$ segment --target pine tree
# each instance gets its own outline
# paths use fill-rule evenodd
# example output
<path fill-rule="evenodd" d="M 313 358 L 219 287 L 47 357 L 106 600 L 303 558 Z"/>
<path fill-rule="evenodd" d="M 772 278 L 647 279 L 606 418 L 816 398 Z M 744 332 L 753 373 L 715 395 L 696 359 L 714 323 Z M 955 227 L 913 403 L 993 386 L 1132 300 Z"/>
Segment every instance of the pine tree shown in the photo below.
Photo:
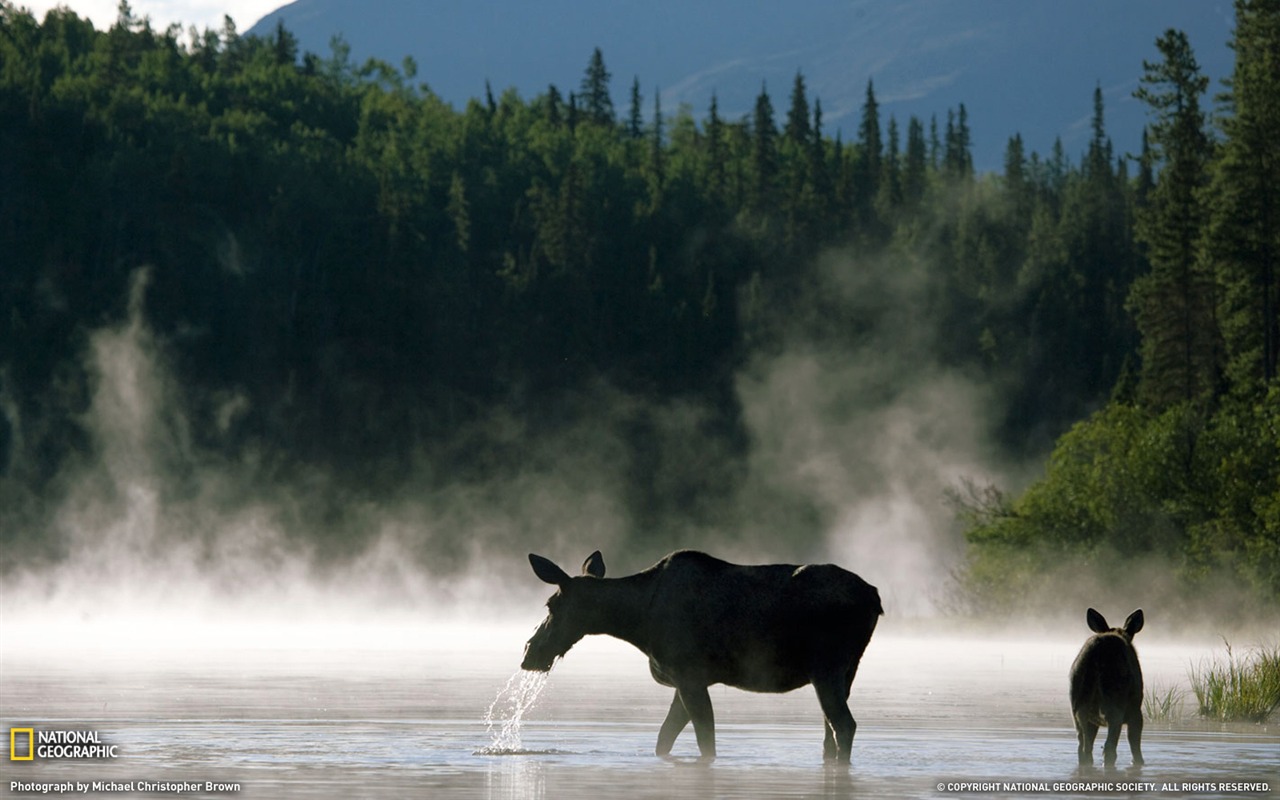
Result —
<path fill-rule="evenodd" d="M 774 121 L 772 104 L 767 91 L 767 87 L 762 84 L 761 92 L 757 97 L 755 104 L 752 125 L 752 161 L 754 182 L 752 196 L 752 205 L 757 211 L 769 208 L 772 200 L 778 165 L 777 146 L 777 132 Z"/>
<path fill-rule="evenodd" d="M 883 161 L 883 171 L 877 203 L 883 218 L 901 206 L 903 200 L 900 158 L 899 153 L 899 130 L 895 117 L 891 115 L 887 126 L 887 147 Z"/>
<path fill-rule="evenodd" d="M 554 128 L 559 128 L 563 122 L 561 109 L 562 103 L 562 98 L 558 89 L 553 83 L 548 88 L 546 104 L 546 118 L 548 123 Z"/>
<path fill-rule="evenodd" d="M 1007 143 L 1004 160 L 1004 187 L 1016 219 L 1028 223 L 1031 209 L 1028 181 L 1026 174 L 1026 161 L 1024 143 L 1020 134 L 1015 134 Z"/>
<path fill-rule="evenodd" d="M 665 180 L 664 146 L 665 142 L 664 120 L 661 105 L 661 93 L 655 87 L 653 118 L 650 142 L 650 159 L 651 181 L 654 195 L 660 192 Z"/>
<path fill-rule="evenodd" d="M 1137 160 L 1139 170 L 1134 185 L 1135 203 L 1139 209 L 1146 206 L 1149 195 L 1154 188 L 1155 182 L 1153 163 L 1153 156 L 1150 144 L 1149 130 L 1145 125 L 1142 131 L 1140 153 Z"/>
<path fill-rule="evenodd" d="M 859 160 L 856 177 L 860 185 L 859 192 L 863 202 L 868 203 L 878 194 L 882 168 L 883 147 L 877 102 L 874 92 L 873 83 L 869 80 L 867 85 L 858 134 Z"/>
<path fill-rule="evenodd" d="M 1257 395 L 1280 374 L 1280 151 L 1276 144 L 1280 131 L 1280 3 L 1275 0 L 1236 0 L 1236 28 L 1231 45 L 1235 52 L 1235 65 L 1224 100 L 1227 113 L 1220 120 L 1225 138 L 1211 187 L 1212 211 L 1203 252 L 1207 265 L 1216 271 L 1222 291 L 1221 321 L 1229 381 L 1235 390 Z"/>
<path fill-rule="evenodd" d="M 794 78 L 784 135 L 791 144 L 798 148 L 803 149 L 810 139 L 810 113 L 806 93 L 805 82 L 802 74 L 798 71 Z"/>
<path fill-rule="evenodd" d="M 627 133 L 630 139 L 635 140 L 641 139 L 643 135 L 642 98 L 638 76 L 633 79 L 630 96 L 630 107 L 628 119 Z"/>
<path fill-rule="evenodd" d="M 940 151 L 940 144 L 936 114 L 931 115 L 929 130 L 928 164 L 930 170 L 934 171 L 938 170 Z"/>
<path fill-rule="evenodd" d="M 970 148 L 970 135 L 967 119 L 967 110 L 962 102 L 958 108 L 958 113 L 948 110 L 943 161 L 944 172 L 952 179 L 964 179 L 972 176 L 973 166 Z"/>
<path fill-rule="evenodd" d="M 1103 96 L 1100 86 L 1096 86 L 1093 95 L 1093 114 L 1091 124 L 1092 134 L 1083 166 L 1086 179 L 1111 176 L 1112 147 L 1104 128 L 1104 107 Z"/>
<path fill-rule="evenodd" d="M 1157 63 L 1144 62 L 1145 73 L 1134 96 L 1148 104 L 1153 119 L 1149 127 L 1153 158 L 1162 166 L 1148 206 L 1139 211 L 1136 234 L 1145 247 L 1151 271 L 1134 282 L 1129 300 L 1141 337 L 1142 368 L 1139 389 L 1143 402 L 1160 409 L 1178 402 L 1206 399 L 1216 387 L 1218 331 L 1215 316 L 1215 289 L 1212 275 L 1197 263 L 1197 247 L 1205 215 L 1200 193 L 1206 181 L 1210 150 L 1199 100 L 1209 81 L 1201 75 L 1185 32 L 1169 30 L 1156 43 L 1165 60 Z"/>
<path fill-rule="evenodd" d="M 609 92 L 609 83 L 612 77 L 605 66 L 601 50 L 598 46 L 594 50 L 582 80 L 580 96 L 581 108 L 588 120 L 601 125 L 612 125 L 615 121 L 615 112 Z"/>
<path fill-rule="evenodd" d="M 724 125 L 718 111 L 718 100 L 714 91 L 712 94 L 706 130 L 708 171 L 707 170 L 708 194 L 716 204 L 724 203 L 726 178 L 726 160 L 724 136 Z"/>
<path fill-rule="evenodd" d="M 902 179 L 904 203 L 911 207 L 917 206 L 923 198 L 927 182 L 928 161 L 927 146 L 921 121 L 914 114 L 908 121 L 907 140 Z"/>
<path fill-rule="evenodd" d="M 833 179 L 828 167 L 825 142 L 822 129 L 823 117 L 821 100 L 815 97 L 813 108 L 813 116 L 812 133 L 808 149 L 809 157 L 809 173 L 815 195 L 821 204 L 816 212 L 826 214 L 826 206 L 830 203 L 833 186 Z"/>

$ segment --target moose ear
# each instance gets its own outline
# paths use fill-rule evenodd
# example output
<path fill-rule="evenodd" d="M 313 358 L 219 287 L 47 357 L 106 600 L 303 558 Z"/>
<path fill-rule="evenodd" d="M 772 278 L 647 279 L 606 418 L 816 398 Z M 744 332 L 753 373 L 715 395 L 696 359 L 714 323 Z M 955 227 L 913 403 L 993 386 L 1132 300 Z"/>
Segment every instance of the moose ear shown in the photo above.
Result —
<path fill-rule="evenodd" d="M 603 578 L 605 574 L 605 565 L 601 553 L 597 550 L 590 555 L 584 562 L 582 570 L 583 574 L 598 578 Z"/>
<path fill-rule="evenodd" d="M 528 558 L 536 576 L 545 583 L 556 585 L 563 585 L 571 579 L 566 572 L 547 558 L 531 553 Z"/>
<path fill-rule="evenodd" d="M 1089 608 L 1087 612 L 1087 622 L 1090 629 L 1097 633 L 1103 633 L 1109 630 L 1109 626 L 1103 616 L 1093 608 Z"/>
<path fill-rule="evenodd" d="M 1142 610 L 1138 609 L 1129 615 L 1124 624 L 1124 629 L 1129 636 L 1131 638 L 1144 627 L 1144 615 Z"/>

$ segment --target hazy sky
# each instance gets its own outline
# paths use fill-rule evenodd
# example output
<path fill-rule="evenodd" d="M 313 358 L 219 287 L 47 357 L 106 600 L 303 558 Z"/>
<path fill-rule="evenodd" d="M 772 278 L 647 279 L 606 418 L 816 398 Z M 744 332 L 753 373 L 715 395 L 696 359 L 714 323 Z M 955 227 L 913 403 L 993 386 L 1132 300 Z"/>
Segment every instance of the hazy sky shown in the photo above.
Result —
<path fill-rule="evenodd" d="M 198 28 L 221 28 L 224 15 L 230 15 L 242 33 L 268 13 L 285 4 L 289 0 L 129 0 L 136 17 L 149 17 L 154 28 L 163 29 L 175 21 L 185 28 L 193 24 Z M 116 17 L 119 0 L 71 0 L 65 3 L 54 0 L 17 0 L 16 5 L 28 8 L 41 20 L 47 11 L 56 6 L 69 7 L 79 15 L 91 19 L 96 27 L 100 29 L 110 26 Z"/>

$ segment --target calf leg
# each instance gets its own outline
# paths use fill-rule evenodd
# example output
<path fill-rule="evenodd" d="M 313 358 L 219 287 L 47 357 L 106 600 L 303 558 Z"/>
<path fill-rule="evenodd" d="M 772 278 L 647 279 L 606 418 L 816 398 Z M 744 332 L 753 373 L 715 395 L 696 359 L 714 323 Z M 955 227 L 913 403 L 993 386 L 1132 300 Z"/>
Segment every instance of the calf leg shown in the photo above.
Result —
<path fill-rule="evenodd" d="M 824 739 L 824 759 L 834 759 L 844 762 L 850 761 L 852 741 L 856 730 L 856 724 L 847 706 L 848 684 L 843 680 L 816 679 L 813 684 L 828 727 Z"/>
<path fill-rule="evenodd" d="M 1078 738 L 1078 761 L 1080 765 L 1092 765 L 1092 750 L 1099 727 L 1097 723 L 1091 719 L 1076 715 L 1075 719 Z"/>
<path fill-rule="evenodd" d="M 1107 734 L 1103 749 L 1104 765 L 1109 768 L 1114 767 L 1117 759 L 1117 748 L 1121 733 L 1121 728 L 1124 718 L 1117 715 L 1107 719 Z"/>
<path fill-rule="evenodd" d="M 1141 766 L 1145 763 L 1141 753 L 1141 744 L 1140 740 L 1144 724 L 1141 709 L 1131 714 L 1126 723 L 1129 744 L 1134 765 Z"/>
<path fill-rule="evenodd" d="M 714 714 L 707 687 L 703 686 L 687 687 L 679 688 L 677 694 L 693 724 L 701 756 L 705 759 L 715 758 L 716 752 L 714 722 Z"/>
<path fill-rule="evenodd" d="M 690 721 L 690 716 L 681 698 L 681 693 L 677 690 L 674 694 L 672 703 L 660 730 L 655 751 L 657 756 L 665 756 L 669 754 L 677 737 Z"/>

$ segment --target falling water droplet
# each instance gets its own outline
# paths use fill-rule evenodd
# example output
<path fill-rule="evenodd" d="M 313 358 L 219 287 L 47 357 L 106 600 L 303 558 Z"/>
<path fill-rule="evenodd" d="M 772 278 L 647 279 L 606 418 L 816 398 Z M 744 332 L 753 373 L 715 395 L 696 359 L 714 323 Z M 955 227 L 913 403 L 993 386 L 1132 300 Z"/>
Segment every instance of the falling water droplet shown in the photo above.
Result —
<path fill-rule="evenodd" d="M 536 672 L 521 670 L 513 674 L 488 708 L 483 718 L 492 743 L 476 752 L 485 755 L 510 755 L 524 753 L 521 738 L 521 728 L 524 716 L 536 703 L 547 682 L 549 672 Z"/>

